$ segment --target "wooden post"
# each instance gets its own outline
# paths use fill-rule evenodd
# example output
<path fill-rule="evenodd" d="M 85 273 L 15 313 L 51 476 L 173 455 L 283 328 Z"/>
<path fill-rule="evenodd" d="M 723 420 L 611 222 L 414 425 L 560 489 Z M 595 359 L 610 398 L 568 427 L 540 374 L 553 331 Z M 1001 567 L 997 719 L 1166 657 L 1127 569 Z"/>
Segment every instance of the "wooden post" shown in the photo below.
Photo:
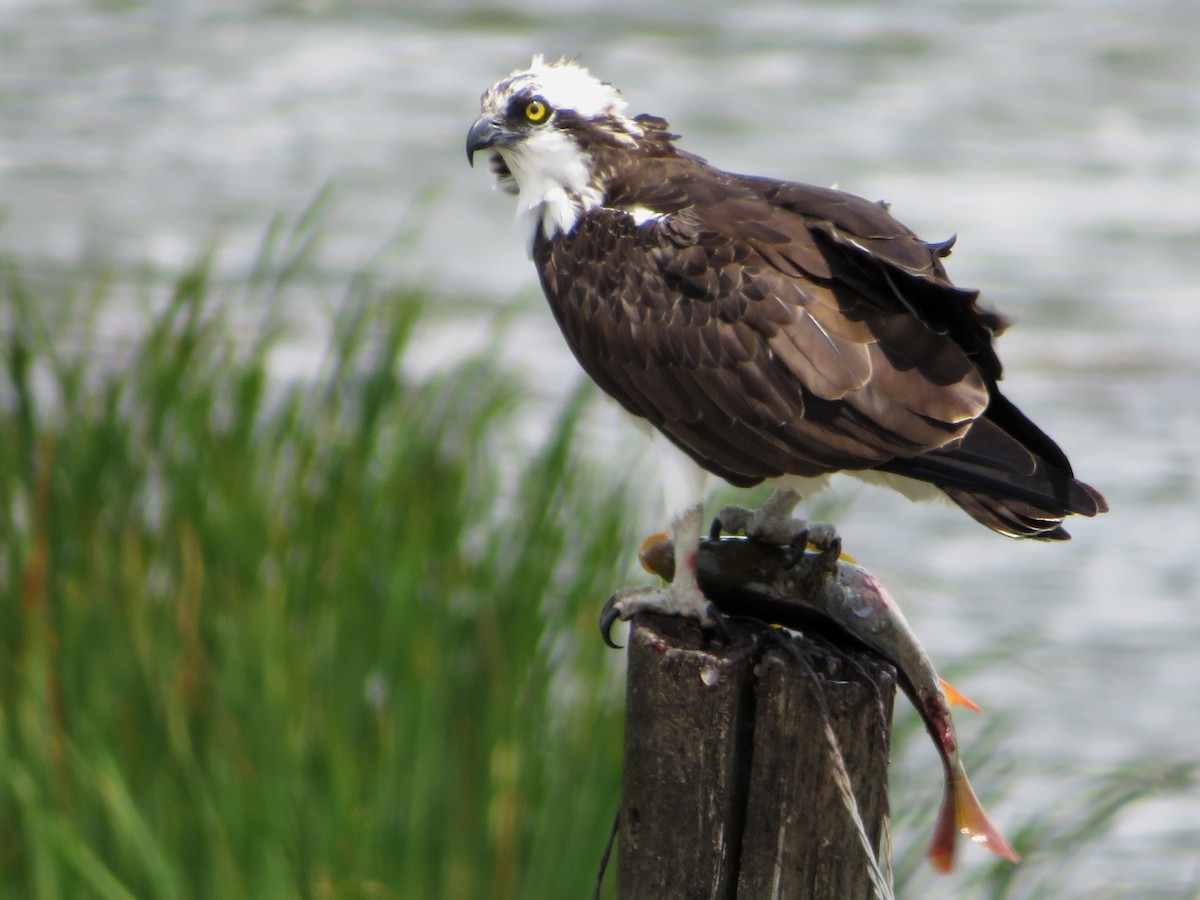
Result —
<path fill-rule="evenodd" d="M 617 866 L 619 900 L 671 898 L 865 898 L 890 895 L 886 864 L 876 862 L 887 808 L 887 765 L 895 673 L 887 664 L 859 651 L 846 651 L 762 626 L 733 622 L 731 643 L 706 639 L 694 622 L 656 615 L 638 615 L 629 638 L 625 751 Z"/>

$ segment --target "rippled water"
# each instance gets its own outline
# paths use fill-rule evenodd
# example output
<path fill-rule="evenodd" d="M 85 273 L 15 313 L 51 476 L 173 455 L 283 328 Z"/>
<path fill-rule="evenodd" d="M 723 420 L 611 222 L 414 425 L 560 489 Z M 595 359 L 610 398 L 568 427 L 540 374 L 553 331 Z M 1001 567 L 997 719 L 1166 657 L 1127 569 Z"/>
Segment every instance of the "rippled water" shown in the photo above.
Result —
<path fill-rule="evenodd" d="M 960 235 L 950 273 L 1019 321 L 1002 340 L 1010 395 L 1064 444 L 1081 475 L 1108 495 L 1112 515 L 1076 524 L 1071 545 L 1031 545 L 998 539 L 946 507 L 912 507 L 879 491 L 860 490 L 839 523 L 850 549 L 890 585 L 936 660 L 966 660 L 1007 640 L 1012 650 L 961 686 L 985 707 L 1018 713 L 998 752 L 1016 768 L 1010 794 L 994 809 L 1000 822 L 1071 804 L 1084 779 L 1123 767 L 1198 757 L 1200 676 L 1200 488 L 1200 71 L 1194 3 L 1189 0 L 1053 0 L 1042 2 L 681 3 L 523 3 L 503 10 L 450 3 L 435 12 L 400 11 L 384 2 L 220 4 L 164 2 L 113 6 L 11 1 L 0 10 L 0 248 L 32 272 L 65 272 L 86 256 L 131 272 L 151 265 L 169 273 L 215 238 L 220 272 L 242 277 L 271 216 L 298 212 L 326 182 L 336 186 L 318 261 L 334 285 L 398 233 L 412 229 L 417 244 L 394 264 L 398 275 L 422 277 L 451 295 L 529 309 L 516 329 L 534 336 L 510 354 L 537 375 L 575 371 L 540 304 L 508 197 L 489 192 L 487 172 L 467 169 L 461 146 L 482 89 L 536 52 L 573 54 L 623 88 L 633 110 L 665 115 L 692 149 L 725 168 L 824 183 L 892 202 L 895 214 L 929 239 Z M 1199 878 L 1200 798 L 1150 805 L 1128 816 L 1079 867 L 1076 889 L 1181 889 Z M 449 342 L 432 335 L 430 359 Z"/>

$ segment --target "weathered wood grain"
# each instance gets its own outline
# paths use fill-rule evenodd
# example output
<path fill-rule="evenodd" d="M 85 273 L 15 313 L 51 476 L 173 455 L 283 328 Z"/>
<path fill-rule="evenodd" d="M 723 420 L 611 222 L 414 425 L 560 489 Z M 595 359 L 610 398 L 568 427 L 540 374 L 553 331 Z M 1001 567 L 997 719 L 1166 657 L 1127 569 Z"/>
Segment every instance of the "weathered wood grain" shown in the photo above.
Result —
<path fill-rule="evenodd" d="M 887 808 L 888 741 L 895 677 L 890 667 L 861 653 L 830 649 L 828 645 L 754 624 L 733 623 L 731 643 L 708 639 L 693 622 L 670 617 L 639 615 L 629 639 L 625 753 L 618 849 L 617 881 L 620 900 L 648 898 L 871 898 L 873 889 L 863 841 L 837 787 L 826 722 L 837 740 L 870 847 L 877 849 Z"/>

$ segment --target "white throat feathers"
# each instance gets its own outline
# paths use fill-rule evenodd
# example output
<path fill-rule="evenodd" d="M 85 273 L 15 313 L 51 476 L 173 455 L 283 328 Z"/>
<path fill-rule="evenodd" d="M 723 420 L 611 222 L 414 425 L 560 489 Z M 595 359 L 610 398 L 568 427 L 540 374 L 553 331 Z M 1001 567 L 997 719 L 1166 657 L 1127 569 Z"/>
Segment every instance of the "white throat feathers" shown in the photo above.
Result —
<path fill-rule="evenodd" d="M 602 190 L 592 182 L 592 160 L 569 130 L 558 127 L 553 117 L 548 123 L 529 132 L 518 142 L 495 147 L 518 194 L 516 221 L 529 233 L 528 251 L 530 255 L 539 226 L 547 239 L 571 231 L 581 215 L 603 203 Z M 619 140 L 633 141 L 643 130 L 623 113 L 627 104 L 612 85 L 599 81 L 573 60 L 560 59 L 547 64 L 541 55 L 536 55 L 529 69 L 516 71 L 489 89 L 482 98 L 482 114 L 500 119 L 516 95 L 539 96 L 555 111 L 569 111 L 587 120 L 605 120 L 616 127 L 611 133 Z"/>
<path fill-rule="evenodd" d="M 520 146 L 498 149 L 518 189 L 516 221 L 529 235 L 527 251 L 531 256 L 537 227 L 541 228 L 545 238 L 552 238 L 560 232 L 569 233 L 582 213 L 601 204 L 604 196 L 590 184 L 590 160 L 570 136 L 561 131 L 547 129 L 530 136 Z"/>

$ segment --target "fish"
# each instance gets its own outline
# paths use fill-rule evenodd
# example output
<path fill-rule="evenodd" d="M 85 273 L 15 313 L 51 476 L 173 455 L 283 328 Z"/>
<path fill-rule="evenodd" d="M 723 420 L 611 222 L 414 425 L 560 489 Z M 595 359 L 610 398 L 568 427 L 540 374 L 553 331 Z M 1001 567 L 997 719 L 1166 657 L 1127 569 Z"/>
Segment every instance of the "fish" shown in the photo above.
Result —
<path fill-rule="evenodd" d="M 857 644 L 895 667 L 899 683 L 920 716 L 938 752 L 944 771 L 944 792 L 926 856 L 935 871 L 949 873 L 956 862 L 957 837 L 960 833 L 1004 860 L 1019 862 L 1020 856 L 990 820 L 969 781 L 961 756 L 949 706 L 953 704 L 979 709 L 940 677 L 893 597 L 872 573 L 841 555 L 840 548 L 824 552 L 800 551 L 746 538 L 710 538 L 700 543 L 696 561 L 700 587 L 723 614 L 751 617 L 799 631 L 814 631 Z M 645 569 L 669 582 L 673 576 L 673 551 L 666 535 L 654 535 L 643 544 L 638 558 Z"/>
<path fill-rule="evenodd" d="M 638 554 L 639 563 L 644 571 L 668 581 L 673 580 L 674 560 L 670 554 L 671 548 L 670 537 L 664 532 L 657 532 L 650 535 L 643 541 Z M 938 682 L 949 705 L 963 707 L 979 713 L 981 708 L 950 683 L 939 676 Z M 857 561 L 846 552 L 839 550 L 838 560 L 856 565 Z M 809 543 L 805 549 L 815 552 L 820 549 Z"/>

